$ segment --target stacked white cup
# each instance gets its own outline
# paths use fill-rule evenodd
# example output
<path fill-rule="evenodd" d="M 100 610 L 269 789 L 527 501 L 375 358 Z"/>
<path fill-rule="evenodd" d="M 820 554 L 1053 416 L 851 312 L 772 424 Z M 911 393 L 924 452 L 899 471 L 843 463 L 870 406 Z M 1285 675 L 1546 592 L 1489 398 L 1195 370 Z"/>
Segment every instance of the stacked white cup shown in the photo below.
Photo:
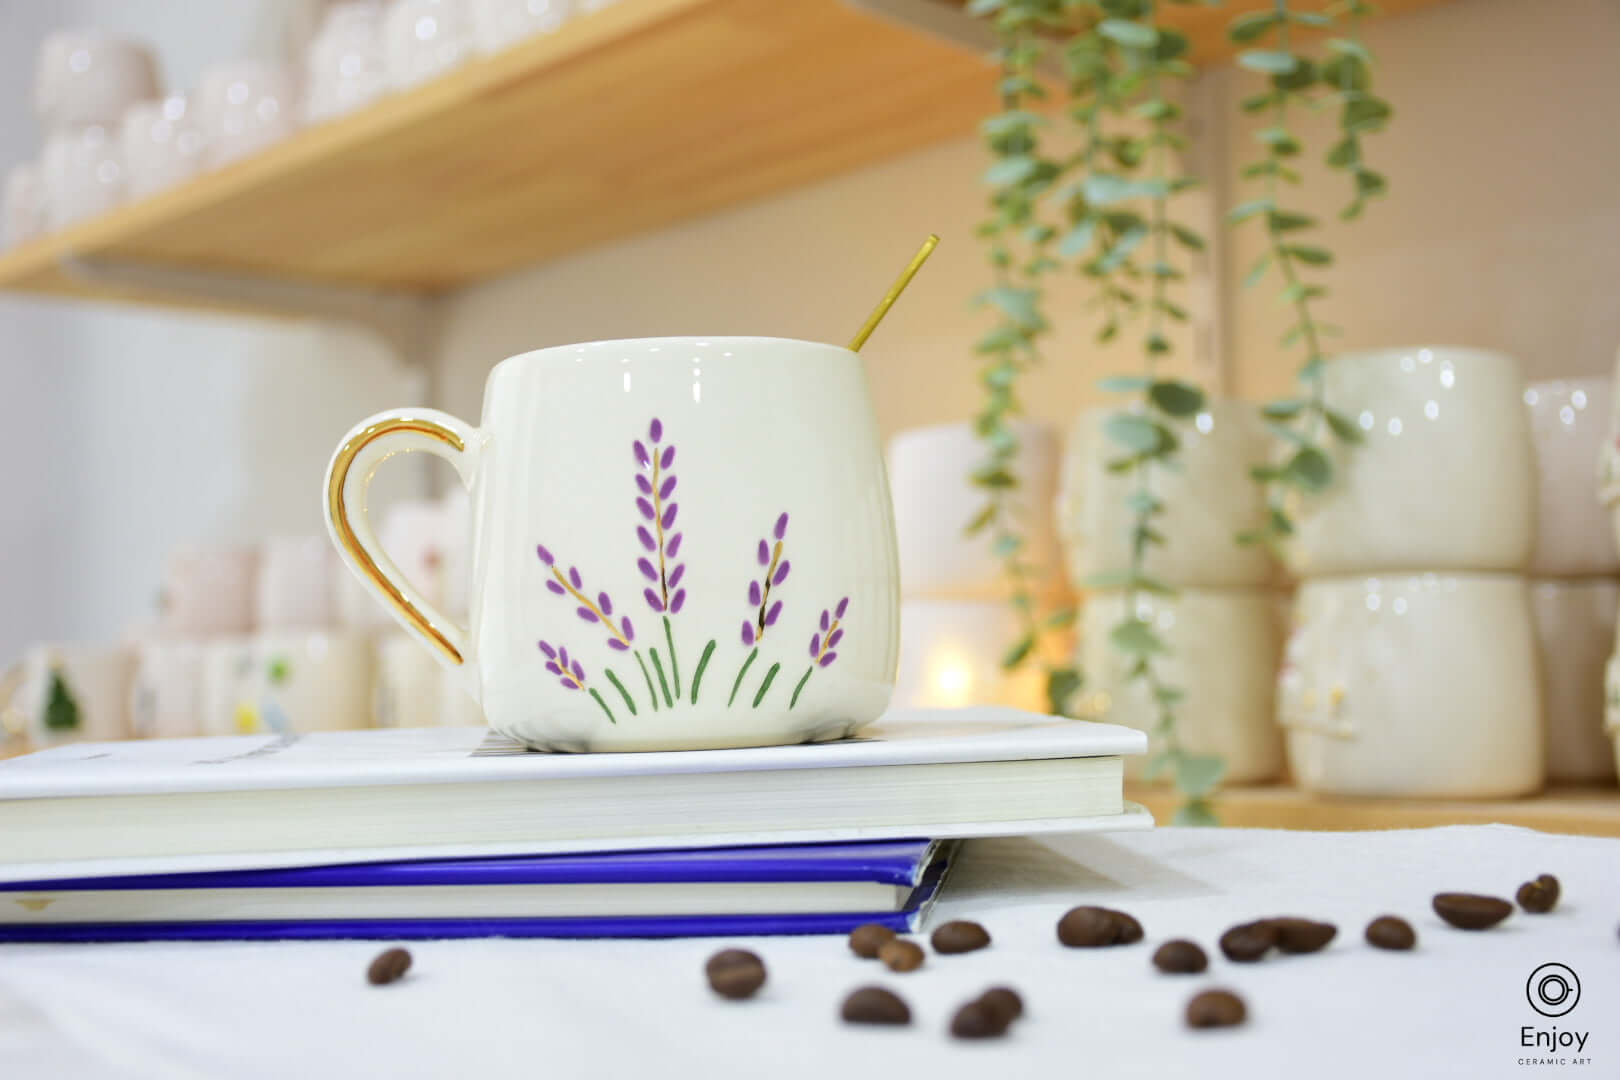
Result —
<path fill-rule="evenodd" d="M 1616 545 L 1620 545 L 1620 397 L 1612 394 L 1612 379 L 1604 391 L 1610 395 L 1610 421 L 1598 453 L 1598 504 L 1610 525 L 1608 553 L 1612 556 Z M 1616 763 L 1620 765 L 1620 641 L 1614 623 L 1614 601 L 1607 609 L 1594 613 L 1594 617 L 1609 616 L 1602 630 L 1604 643 L 1615 648 L 1615 654 L 1606 662 L 1603 690 L 1604 731 L 1613 739 L 1612 749 Z M 1588 755 L 1592 748 L 1588 732 L 1583 724 L 1580 745 Z M 1588 775 L 1586 779 L 1612 780 L 1616 772 L 1610 771 L 1605 774 Z M 1616 352 L 1615 379 L 1620 379 L 1620 352 Z M 1611 567 L 1604 567 L 1605 572 L 1611 575 L 1616 571 Z"/>
<path fill-rule="evenodd" d="M 1359 446 L 1332 442 L 1333 481 L 1325 491 L 1296 498 L 1287 561 L 1300 579 L 1278 690 L 1278 718 L 1287 731 L 1288 758 L 1297 783 L 1306 790 L 1329 794 L 1414 797 L 1504 797 L 1536 791 L 1545 777 L 1542 708 L 1527 570 L 1536 540 L 1536 458 L 1519 365 L 1507 355 L 1469 348 L 1437 346 L 1390 349 L 1339 356 L 1326 368 L 1325 399 L 1362 432 Z M 1549 536 L 1571 526 L 1563 516 L 1568 499 L 1553 498 L 1542 528 Z"/>
<path fill-rule="evenodd" d="M 1020 619 L 1009 603 L 1010 585 L 1002 559 L 994 553 L 989 531 L 968 535 L 966 528 L 987 501 L 987 491 L 969 484 L 969 475 L 986 460 L 986 445 L 967 423 L 911 429 L 896 435 L 888 446 L 888 468 L 895 513 L 902 595 L 900 659 L 894 706 L 951 707 L 973 704 L 1005 704 L 1043 712 L 1047 702 L 1041 663 L 1026 663 L 1009 674 L 1000 661 L 1023 633 Z M 1049 426 L 1019 422 L 1010 426 L 1020 445 L 1016 468 L 1019 484 L 1005 498 L 1024 543 L 1019 557 L 1032 570 L 1031 587 L 1042 606 L 1063 601 L 1067 592 L 1060 568 L 1052 509 L 1058 473 L 1058 437 Z"/>
<path fill-rule="evenodd" d="M 1152 524 L 1166 543 L 1148 547 L 1142 572 L 1175 590 L 1174 597 L 1137 591 L 1135 616 L 1148 621 L 1169 649 L 1156 665 L 1165 682 L 1182 690 L 1188 705 L 1178 712 L 1177 740 L 1184 750 L 1223 758 L 1227 782 L 1252 783 L 1275 779 L 1283 767 L 1282 740 L 1272 720 L 1274 674 L 1281 643 L 1283 598 L 1271 560 L 1263 547 L 1238 545 L 1237 535 L 1259 528 L 1264 514 L 1263 498 L 1248 471 L 1270 454 L 1269 437 L 1253 405 L 1218 400 L 1180 426 L 1176 467 L 1150 471 L 1151 490 L 1166 506 Z M 1118 408 L 1095 408 L 1082 413 L 1070 431 L 1058 514 L 1070 574 L 1077 583 L 1123 575 L 1131 566 L 1130 534 L 1136 518 L 1126 501 L 1138 482 L 1135 475 L 1111 472 L 1107 464 L 1121 454 L 1106 438 L 1102 425 Z M 1109 631 L 1127 617 L 1125 590 L 1106 586 L 1088 590 L 1081 622 L 1079 657 L 1085 680 L 1083 714 L 1153 732 L 1159 714 L 1145 680 L 1128 678 L 1129 660 L 1109 642 Z M 1128 775 L 1140 777 L 1144 764 L 1132 762 Z"/>

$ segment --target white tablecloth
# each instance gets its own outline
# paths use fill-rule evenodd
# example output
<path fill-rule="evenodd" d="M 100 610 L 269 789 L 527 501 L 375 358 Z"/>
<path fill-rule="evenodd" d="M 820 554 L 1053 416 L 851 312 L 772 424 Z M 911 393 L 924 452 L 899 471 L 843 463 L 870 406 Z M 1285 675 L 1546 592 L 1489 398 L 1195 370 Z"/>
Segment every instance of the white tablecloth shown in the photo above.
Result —
<path fill-rule="evenodd" d="M 720 940 L 645 942 L 478 941 L 409 943 L 417 961 L 407 980 L 379 990 L 362 978 L 378 943 L 0 946 L 0 1077 L 513 1077 L 941 1077 L 1290 1076 L 1294 1077 L 1620 1075 L 1620 841 L 1548 835 L 1499 826 L 1359 834 L 1167 829 L 1149 833 L 980 842 L 970 846 L 933 918 L 975 917 L 990 929 L 995 943 L 977 954 L 930 957 L 921 971 L 899 976 L 851 955 L 840 937 L 741 940 L 766 958 L 770 981 L 756 1000 L 731 1004 L 709 993 L 701 967 Z M 1231 923 L 1269 914 L 1301 914 L 1337 922 L 1341 933 L 1325 953 L 1235 966 L 1219 956 L 1214 939 Z M 1544 871 L 1560 876 L 1565 898 L 1552 915 L 1515 914 L 1493 931 L 1467 934 L 1440 923 L 1428 906 L 1434 891 L 1479 891 L 1510 898 L 1519 883 Z M 1054 922 L 1070 905 L 1091 902 L 1128 909 L 1146 926 L 1145 944 L 1102 950 L 1068 950 L 1055 943 Z M 996 982 L 1021 990 L 1028 1012 L 1007 1040 L 965 1045 L 944 1033 L 953 1007 Z M 845 992 L 873 981 L 897 989 L 911 1004 L 915 1021 L 909 1029 L 854 1029 L 836 1019 Z M 1197 989 L 1219 985 L 1238 990 L 1251 1009 L 1245 1028 L 1191 1033 L 1182 1025 L 1183 1004 Z M 1545 962 L 1565 963 L 1579 975 L 1582 998 L 1569 1015 L 1547 1020 L 1528 1006 L 1525 981 Z M 1190 935 L 1212 954 L 1205 976 L 1164 977 L 1148 964 L 1155 942 Z M 1408 954 L 1372 950 L 1361 938 L 1367 920 L 1382 913 L 1402 914 L 1419 931 L 1419 949 Z M 1520 1045 L 1523 1028 L 1589 1033 L 1584 1051 L 1561 1050 L 1566 1067 L 1521 1066 L 1520 1059 L 1549 1056 Z"/>

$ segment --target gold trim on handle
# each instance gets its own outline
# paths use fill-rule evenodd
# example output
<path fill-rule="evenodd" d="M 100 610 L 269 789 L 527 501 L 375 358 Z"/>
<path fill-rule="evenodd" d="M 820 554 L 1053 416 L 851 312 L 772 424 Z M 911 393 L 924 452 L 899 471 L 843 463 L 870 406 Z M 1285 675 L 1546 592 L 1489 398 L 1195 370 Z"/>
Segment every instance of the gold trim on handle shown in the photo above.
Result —
<path fill-rule="evenodd" d="M 369 425 L 340 447 L 335 456 L 327 491 L 328 513 L 335 526 L 339 544 L 364 575 L 371 580 L 408 622 L 457 665 L 464 663 L 462 655 L 441 629 L 387 577 L 360 543 L 349 521 L 344 496 L 350 469 L 355 459 L 368 445 L 385 436 L 400 432 L 412 432 L 437 440 L 460 452 L 465 450 L 465 444 L 456 432 L 431 420 L 416 418 L 393 418 Z"/>

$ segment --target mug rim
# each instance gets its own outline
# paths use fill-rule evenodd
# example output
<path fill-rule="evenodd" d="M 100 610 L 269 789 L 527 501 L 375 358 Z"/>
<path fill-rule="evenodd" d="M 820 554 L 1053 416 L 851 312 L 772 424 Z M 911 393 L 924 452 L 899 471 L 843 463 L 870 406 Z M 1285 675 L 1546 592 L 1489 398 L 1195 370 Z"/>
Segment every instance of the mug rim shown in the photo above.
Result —
<path fill-rule="evenodd" d="M 776 336 L 734 335 L 697 335 L 696 334 L 595 340 L 559 344 L 532 349 L 510 355 L 496 363 L 491 370 L 491 376 L 497 370 L 514 362 L 538 358 L 545 354 L 555 354 L 587 348 L 602 349 L 617 346 L 637 346 L 656 345 L 689 346 L 694 344 L 783 345 L 807 346 L 831 351 L 851 357 L 858 357 L 858 353 L 846 347 L 829 343 Z"/>

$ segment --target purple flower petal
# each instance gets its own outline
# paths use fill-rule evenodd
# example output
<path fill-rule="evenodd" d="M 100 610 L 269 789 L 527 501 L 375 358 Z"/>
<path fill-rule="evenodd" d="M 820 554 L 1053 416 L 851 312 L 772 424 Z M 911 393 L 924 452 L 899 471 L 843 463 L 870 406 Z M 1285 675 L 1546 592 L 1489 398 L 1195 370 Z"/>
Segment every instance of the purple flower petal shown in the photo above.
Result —
<path fill-rule="evenodd" d="M 670 445 L 664 449 L 660 462 L 661 467 L 666 470 L 672 466 L 675 456 L 675 445 Z"/>
<path fill-rule="evenodd" d="M 559 655 L 558 660 L 562 666 L 567 667 L 570 661 L 567 648 L 564 647 L 559 649 Z"/>
<path fill-rule="evenodd" d="M 671 475 L 666 478 L 660 486 L 659 491 L 659 498 L 665 500 L 669 498 L 676 486 L 677 480 L 675 476 Z"/>
<path fill-rule="evenodd" d="M 582 579 L 577 567 L 570 567 L 569 572 L 569 579 L 575 589 L 582 588 Z"/>
<path fill-rule="evenodd" d="M 813 659 L 819 651 L 821 639 L 820 633 L 815 633 L 812 637 L 809 648 L 809 654 Z"/>
<path fill-rule="evenodd" d="M 666 530 L 670 529 L 675 521 L 678 509 L 678 504 L 670 503 L 665 510 L 661 523 L 662 527 Z"/>
<path fill-rule="evenodd" d="M 660 420 L 656 417 L 652 419 L 649 428 L 649 436 L 651 441 L 655 443 L 660 442 L 663 431 L 663 427 Z"/>
<path fill-rule="evenodd" d="M 783 560 L 780 564 L 772 580 L 773 586 L 779 586 L 784 582 L 788 575 L 791 563 L 787 560 Z"/>
<path fill-rule="evenodd" d="M 761 587 L 758 581 L 752 581 L 749 586 L 748 595 L 748 602 L 750 606 L 756 606 L 760 604 L 762 599 Z"/>
<path fill-rule="evenodd" d="M 768 565 L 770 560 L 770 550 L 765 540 L 761 540 L 758 547 L 757 556 L 758 564 L 762 566 Z"/>
<path fill-rule="evenodd" d="M 655 612 L 661 613 L 665 610 L 663 604 L 658 594 L 652 588 L 645 588 L 643 594 L 648 604 Z"/>
<path fill-rule="evenodd" d="M 571 666 L 571 670 L 577 680 L 583 682 L 585 675 L 584 671 L 580 662 L 576 659 Z"/>
<path fill-rule="evenodd" d="M 755 638 L 755 630 L 751 621 L 744 621 L 742 625 L 741 635 L 742 643 L 746 646 L 750 646 L 754 644 Z"/>
<path fill-rule="evenodd" d="M 844 629 L 838 629 L 831 634 L 827 641 L 828 648 L 835 648 L 841 640 L 844 634 Z"/>
<path fill-rule="evenodd" d="M 774 534 L 776 539 L 780 540 L 784 539 L 788 523 L 788 514 L 784 511 L 777 520 L 774 529 Z"/>
<path fill-rule="evenodd" d="M 654 520 L 655 515 L 654 510 L 650 502 L 645 497 L 638 497 L 636 500 L 636 505 L 643 518 L 649 521 Z"/>
<path fill-rule="evenodd" d="M 558 665 L 558 664 L 553 661 L 548 661 L 545 666 L 547 671 L 553 674 L 560 674 L 561 670 Z"/>
<path fill-rule="evenodd" d="M 612 615 L 612 603 L 610 597 L 604 592 L 598 593 L 598 607 L 603 615 Z"/>
<path fill-rule="evenodd" d="M 643 467 L 649 466 L 650 460 L 646 448 L 638 439 L 633 444 L 633 452 L 637 464 Z"/>
<path fill-rule="evenodd" d="M 829 613 L 825 608 L 820 615 L 819 628 L 823 633 L 829 628 Z"/>
<path fill-rule="evenodd" d="M 562 595 L 566 593 L 566 591 L 562 584 L 554 579 L 546 581 L 547 588 L 555 594 Z"/>
<path fill-rule="evenodd" d="M 835 618 L 843 619 L 849 603 L 849 597 L 841 599 L 834 612 Z"/>
<path fill-rule="evenodd" d="M 770 626 L 775 625 L 782 608 L 782 601 L 776 601 L 768 610 L 765 617 L 765 625 Z"/>
<path fill-rule="evenodd" d="M 633 641 L 635 637 L 634 629 L 628 615 L 621 620 L 621 627 L 624 638 L 629 641 Z"/>
<path fill-rule="evenodd" d="M 538 642 L 538 646 L 541 652 L 550 659 L 554 659 L 557 655 L 555 649 L 543 640 Z"/>
<path fill-rule="evenodd" d="M 656 582 L 659 576 L 657 570 L 647 558 L 643 557 L 637 560 L 637 568 L 647 580 Z"/>
<path fill-rule="evenodd" d="M 616 638 L 610 638 L 607 645 L 612 649 L 618 651 L 625 651 L 630 647 L 622 641 Z"/>
<path fill-rule="evenodd" d="M 645 495 L 651 495 L 652 491 L 652 484 L 650 479 L 643 473 L 638 473 L 635 477 L 637 488 Z"/>
<path fill-rule="evenodd" d="M 646 550 L 650 552 L 656 550 L 656 543 L 652 535 L 644 526 L 638 525 L 637 530 L 638 539 Z"/>
<path fill-rule="evenodd" d="M 678 613 L 682 608 L 686 594 L 684 588 L 676 591 L 671 601 L 669 609 L 671 613 Z"/>
<path fill-rule="evenodd" d="M 572 690 L 578 690 L 582 688 L 576 683 L 565 678 L 562 681 L 562 685 L 566 688 Z"/>
<path fill-rule="evenodd" d="M 676 567 L 674 571 L 669 574 L 667 581 L 668 587 L 673 588 L 677 586 L 684 573 L 684 563 Z"/>
<path fill-rule="evenodd" d="M 666 553 L 668 557 L 673 559 L 677 555 L 684 533 L 676 533 L 666 541 Z"/>
<path fill-rule="evenodd" d="M 542 545 L 537 545 L 537 553 L 542 562 L 549 566 L 554 563 L 554 558 L 547 548 Z"/>
<path fill-rule="evenodd" d="M 837 652 L 827 652 L 819 662 L 819 666 L 824 668 L 830 665 L 837 659 Z"/>

